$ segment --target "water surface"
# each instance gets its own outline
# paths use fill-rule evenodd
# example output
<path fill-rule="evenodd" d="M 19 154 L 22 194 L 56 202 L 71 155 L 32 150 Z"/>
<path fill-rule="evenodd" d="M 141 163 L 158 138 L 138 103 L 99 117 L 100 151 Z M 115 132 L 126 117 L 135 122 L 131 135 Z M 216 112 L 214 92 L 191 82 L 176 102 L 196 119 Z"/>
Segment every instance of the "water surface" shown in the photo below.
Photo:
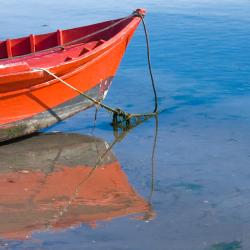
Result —
<path fill-rule="evenodd" d="M 155 158 L 155 165 L 152 170 L 151 155 L 155 132 L 155 120 L 151 119 L 132 130 L 119 142 L 111 150 L 120 167 L 119 173 L 126 179 L 124 192 L 111 180 L 107 188 L 112 198 L 106 211 L 106 216 L 95 218 L 89 223 L 80 216 L 89 215 L 84 209 L 70 214 L 72 221 L 61 226 L 43 227 L 54 216 L 54 211 L 59 212 L 65 207 L 64 201 L 35 203 L 47 208 L 50 203 L 58 206 L 51 212 L 52 217 L 48 216 L 36 221 L 39 216 L 26 216 L 31 220 L 31 224 L 20 223 L 26 230 L 22 237 L 18 237 L 4 234 L 4 229 L 0 234 L 1 239 L 0 246 L 5 249 L 110 249 L 230 250 L 250 249 L 249 231 L 250 187 L 250 108 L 250 67 L 249 63 L 250 47 L 249 1 L 234 1 L 230 0 L 214 1 L 188 0 L 167 1 L 104 1 L 100 3 L 96 1 L 40 1 L 7 1 L 2 1 L 0 10 L 1 30 L 0 39 L 34 33 L 46 32 L 61 27 L 66 28 L 127 15 L 132 10 L 138 7 L 145 7 L 149 10 L 146 19 L 150 35 L 152 60 L 159 98 L 160 113 L 158 119 L 158 137 Z M 118 106 L 130 111 L 139 112 L 151 110 L 153 106 L 153 97 L 146 65 L 145 45 L 143 31 L 140 26 L 134 37 L 119 68 L 106 102 L 114 106 Z M 86 136 L 97 137 L 111 145 L 115 139 L 110 122 L 111 116 L 104 111 L 99 111 L 95 129 L 93 130 L 94 111 L 89 109 L 43 132 L 51 133 L 57 130 L 70 137 L 70 133 Z M 25 179 L 30 173 L 26 166 L 31 164 L 30 158 L 44 171 L 48 168 L 49 163 L 58 165 L 55 171 L 62 171 L 60 160 L 57 156 L 59 146 L 54 145 L 54 149 L 43 156 L 35 153 L 14 158 L 11 164 L 22 164 L 19 169 L 12 168 L 12 172 Z M 80 151 L 71 150 L 63 153 L 66 158 L 63 163 L 71 164 L 76 172 L 77 164 L 71 162 L 76 158 L 80 161 Z M 1 193 L 1 197 L 16 197 L 17 193 L 12 193 L 9 189 Z M 99 204 L 102 213 L 103 198 L 108 199 L 105 195 L 91 204 Z M 113 212 L 119 206 L 126 209 L 116 216 Z M 78 206 L 90 204 L 88 196 L 85 201 L 80 199 Z M 117 186 L 113 191 L 124 196 L 117 197 L 108 189 Z M 11 226 L 13 233 L 18 223 L 13 219 Z M 47 175 L 51 178 L 58 173 L 50 170 Z M 51 181 L 51 191 L 58 185 L 56 181 Z M 6 174 L 2 169 L 0 178 L 6 181 Z M 1 212 L 8 205 L 7 201 L 0 205 Z M 59 194 L 66 192 L 67 187 L 61 187 Z M 72 144 L 78 147 L 82 144 L 78 142 Z M 67 220 L 67 216 L 63 214 L 62 219 Z M 21 209 L 15 206 L 11 209 Z"/>

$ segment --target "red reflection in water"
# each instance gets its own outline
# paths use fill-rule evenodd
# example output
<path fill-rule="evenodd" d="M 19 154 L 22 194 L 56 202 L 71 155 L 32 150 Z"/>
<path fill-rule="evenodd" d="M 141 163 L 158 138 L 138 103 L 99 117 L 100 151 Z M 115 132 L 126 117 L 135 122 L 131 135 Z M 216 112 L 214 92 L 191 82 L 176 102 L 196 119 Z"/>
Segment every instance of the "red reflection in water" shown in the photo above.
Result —
<path fill-rule="evenodd" d="M 97 221 L 110 220 L 117 217 L 135 214 L 143 214 L 140 218 L 149 218 L 154 216 L 150 206 L 131 186 L 119 163 L 111 152 L 107 150 L 107 144 L 102 140 L 92 137 L 73 134 L 49 134 L 30 138 L 26 140 L 0 147 L 1 160 L 0 167 L 0 236 L 5 238 L 22 239 L 31 235 L 33 231 L 50 229 L 55 230 L 86 223 L 94 228 Z M 15 151 L 15 156 L 11 155 Z"/>

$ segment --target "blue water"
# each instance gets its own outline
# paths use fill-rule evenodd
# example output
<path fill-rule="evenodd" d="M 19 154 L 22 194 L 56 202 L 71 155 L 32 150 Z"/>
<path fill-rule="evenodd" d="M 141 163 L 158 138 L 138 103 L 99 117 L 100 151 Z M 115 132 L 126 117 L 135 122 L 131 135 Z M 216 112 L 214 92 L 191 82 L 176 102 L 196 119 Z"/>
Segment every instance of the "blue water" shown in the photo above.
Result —
<path fill-rule="evenodd" d="M 250 108 L 250 34 L 249 1 L 235 1 L 231 0 L 213 1 L 191 0 L 161 1 L 102 1 L 42 1 L 38 3 L 29 0 L 21 1 L 1 1 L 0 17 L 1 29 L 0 39 L 33 33 L 45 32 L 62 27 L 66 28 L 127 15 L 132 10 L 138 7 L 146 7 L 148 11 L 146 22 L 149 29 L 153 69 L 157 85 L 160 113 L 153 180 L 154 188 L 150 202 L 157 216 L 152 220 L 139 220 L 128 217 L 115 218 L 108 221 L 97 222 L 97 227 L 93 228 L 84 224 L 60 230 L 36 231 L 26 240 L 2 239 L 0 246 L 4 249 L 118 249 L 225 250 L 250 249 L 250 222 L 249 218 L 250 202 Z M 142 26 L 137 31 L 124 57 L 105 102 L 113 106 L 118 106 L 134 112 L 147 111 L 153 109 L 153 97 L 147 69 L 145 43 Z M 134 189 L 146 199 L 150 196 L 152 181 L 151 155 L 155 130 L 155 119 L 150 119 L 127 134 L 125 138 L 112 149 Z M 93 132 L 94 110 L 89 110 L 60 123 L 45 132 L 61 131 L 67 133 L 93 134 L 109 142 L 114 139 L 109 115 L 104 111 L 99 112 L 96 127 Z"/>

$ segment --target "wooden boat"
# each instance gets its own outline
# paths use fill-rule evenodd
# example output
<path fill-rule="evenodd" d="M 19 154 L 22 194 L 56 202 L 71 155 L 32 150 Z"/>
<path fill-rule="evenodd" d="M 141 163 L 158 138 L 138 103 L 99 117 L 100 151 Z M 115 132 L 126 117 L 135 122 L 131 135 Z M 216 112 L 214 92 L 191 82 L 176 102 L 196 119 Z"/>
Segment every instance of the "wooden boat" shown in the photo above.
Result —
<path fill-rule="evenodd" d="M 92 25 L 66 30 L 59 30 L 47 34 L 35 35 L 14 39 L 9 39 L 5 41 L 0 41 L 0 141 L 5 141 L 14 138 L 32 133 L 38 130 L 49 126 L 93 105 L 93 103 L 80 95 L 41 69 L 47 70 L 83 92 L 98 100 L 104 99 L 127 46 L 141 20 L 140 16 L 145 14 L 144 9 L 138 9 L 129 16 L 124 18 L 104 22 Z"/>
<path fill-rule="evenodd" d="M 56 133 L 54 134 L 42 134 L 2 146 L 0 150 L 1 159 L 0 164 L 0 238 L 11 239 L 24 239 L 30 236 L 34 231 L 60 230 L 84 224 L 94 227 L 96 222 L 105 221 L 124 216 L 136 217 L 138 219 L 148 219 L 154 216 L 151 206 L 143 197 L 138 194 L 131 185 L 119 162 L 111 151 L 107 151 L 108 144 L 101 139 L 84 135 Z"/>

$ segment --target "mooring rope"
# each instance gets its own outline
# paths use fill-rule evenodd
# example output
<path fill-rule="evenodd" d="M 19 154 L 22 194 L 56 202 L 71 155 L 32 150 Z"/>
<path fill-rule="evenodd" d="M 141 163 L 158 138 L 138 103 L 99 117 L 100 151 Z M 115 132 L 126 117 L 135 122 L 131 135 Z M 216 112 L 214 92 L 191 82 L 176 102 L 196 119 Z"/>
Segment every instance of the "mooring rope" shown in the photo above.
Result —
<path fill-rule="evenodd" d="M 87 94 L 81 91 L 75 87 L 65 81 L 51 72 L 47 69 L 43 68 L 33 68 L 36 70 L 41 70 L 45 72 L 49 75 L 56 79 L 68 87 L 77 92 L 81 95 L 85 97 L 87 99 L 93 102 L 93 103 L 98 105 L 110 112 L 114 113 L 117 111 L 111 107 L 102 103 L 102 102 L 97 100 L 93 98 Z"/>
<path fill-rule="evenodd" d="M 136 11 L 131 15 L 133 16 L 137 16 L 141 18 L 143 24 L 146 42 L 148 67 L 150 75 L 153 90 L 154 94 L 154 99 L 155 103 L 153 112 L 145 113 L 129 113 L 119 108 L 113 108 L 92 97 L 89 95 L 81 91 L 47 69 L 45 68 L 34 68 L 34 70 L 41 70 L 51 76 L 65 85 L 78 93 L 95 104 L 105 109 L 109 112 L 113 113 L 113 120 L 112 124 L 115 129 L 120 128 L 125 128 L 129 127 L 132 120 L 133 119 L 137 120 L 140 119 L 144 120 L 157 115 L 158 113 L 158 107 L 157 96 L 154 79 L 152 71 L 152 69 L 150 57 L 150 50 L 148 34 L 145 22 L 144 21 L 144 17 L 140 12 Z"/>
<path fill-rule="evenodd" d="M 146 42 L 147 50 L 147 55 L 148 67 L 150 75 L 152 86 L 154 94 L 154 97 L 155 105 L 153 113 L 157 113 L 158 111 L 158 100 L 155 85 L 155 83 L 152 70 L 150 55 L 150 48 L 148 34 L 146 26 L 144 19 L 144 17 L 141 13 L 137 12 L 135 12 L 141 19 L 143 25 Z"/>

